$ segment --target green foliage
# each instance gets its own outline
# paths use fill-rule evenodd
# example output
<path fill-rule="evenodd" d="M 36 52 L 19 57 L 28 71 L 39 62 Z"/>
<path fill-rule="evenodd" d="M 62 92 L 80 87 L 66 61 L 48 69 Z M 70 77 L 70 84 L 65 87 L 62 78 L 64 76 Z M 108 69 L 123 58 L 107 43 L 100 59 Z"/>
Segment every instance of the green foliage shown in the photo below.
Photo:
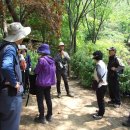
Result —
<path fill-rule="evenodd" d="M 38 56 L 37 52 L 33 51 L 28 51 L 29 54 L 31 58 L 32 68 L 33 71 L 38 61 Z"/>
<path fill-rule="evenodd" d="M 101 50 L 103 52 L 104 56 L 104 58 L 103 59 L 106 64 L 108 63 L 108 57 L 109 57 L 107 49 L 108 48 L 113 46 L 117 48 L 117 56 L 122 59 L 122 60 L 125 65 L 125 70 L 123 74 L 120 77 L 121 90 L 124 92 L 126 89 L 130 90 L 129 84 L 130 82 L 130 78 L 129 80 L 130 74 L 130 69 L 128 65 L 128 62 L 130 58 L 129 53 L 127 49 L 123 44 L 119 43 L 111 43 L 107 41 L 103 40 L 105 41 L 98 41 L 96 45 L 91 43 L 85 44 L 81 46 L 79 44 L 79 48 L 77 52 L 73 55 L 71 64 L 72 66 L 72 70 L 73 70 L 75 75 L 81 80 L 81 84 L 85 86 L 85 87 L 89 87 L 91 86 L 92 78 L 93 80 L 93 75 L 95 64 L 93 61 L 92 56 L 93 52 L 97 50 Z"/>

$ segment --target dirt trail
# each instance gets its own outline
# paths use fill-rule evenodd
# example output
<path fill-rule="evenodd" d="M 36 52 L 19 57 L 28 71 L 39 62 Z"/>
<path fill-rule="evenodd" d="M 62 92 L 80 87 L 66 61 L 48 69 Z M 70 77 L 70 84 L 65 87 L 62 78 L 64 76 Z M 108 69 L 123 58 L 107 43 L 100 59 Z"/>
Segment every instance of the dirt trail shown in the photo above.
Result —
<path fill-rule="evenodd" d="M 73 98 L 67 97 L 64 89 L 63 82 L 62 85 L 62 96 L 60 99 L 56 97 L 56 87 L 52 88 L 52 92 L 53 112 L 53 122 L 45 124 L 46 125 L 40 124 L 35 124 L 33 120 L 34 118 L 38 113 L 37 105 L 35 96 L 30 95 L 30 98 L 29 103 L 27 107 L 24 107 L 25 103 L 26 100 L 24 99 L 23 107 L 22 116 L 20 127 L 20 130 L 130 130 L 130 127 L 129 129 L 124 127 L 122 127 L 121 123 L 126 117 L 130 111 L 130 104 L 126 103 L 122 103 L 124 104 L 119 108 L 116 108 L 110 107 L 106 105 L 106 112 L 103 119 L 99 120 L 95 120 L 92 118 L 92 114 L 94 114 L 97 109 L 97 106 L 95 94 L 93 91 L 87 90 L 84 89 L 79 86 L 78 82 L 74 80 L 70 80 L 69 83 L 72 92 L 73 91 L 75 95 L 75 97 Z M 109 98 L 105 98 L 106 103 L 108 99 Z"/>

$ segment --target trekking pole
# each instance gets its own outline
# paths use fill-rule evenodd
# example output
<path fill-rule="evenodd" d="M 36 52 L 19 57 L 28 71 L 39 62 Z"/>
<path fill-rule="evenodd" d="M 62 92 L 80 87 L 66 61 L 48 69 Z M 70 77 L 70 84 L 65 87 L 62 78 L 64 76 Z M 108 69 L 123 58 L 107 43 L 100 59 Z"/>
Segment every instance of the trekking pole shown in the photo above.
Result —
<path fill-rule="evenodd" d="M 29 90 L 30 92 L 30 81 L 28 81 L 29 85 L 28 83 L 28 93 L 26 102 L 25 107 L 27 107 L 30 95 Z"/>

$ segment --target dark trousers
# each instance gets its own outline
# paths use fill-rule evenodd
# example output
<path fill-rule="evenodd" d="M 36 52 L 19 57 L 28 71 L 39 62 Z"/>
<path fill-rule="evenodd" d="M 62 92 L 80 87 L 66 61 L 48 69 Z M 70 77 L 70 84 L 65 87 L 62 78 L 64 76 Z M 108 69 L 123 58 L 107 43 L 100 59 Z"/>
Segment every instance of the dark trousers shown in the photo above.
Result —
<path fill-rule="evenodd" d="M 112 102 L 116 104 L 120 105 L 120 91 L 118 78 L 114 77 L 113 78 L 109 78 L 108 81 L 109 95 Z"/>
<path fill-rule="evenodd" d="M 8 96 L 8 92 L 4 90 L 2 90 L 2 92 L 0 94 L 0 130 L 19 130 L 20 119 L 20 115 L 22 106 L 22 98 L 19 94 L 19 96 Z"/>
<path fill-rule="evenodd" d="M 51 90 L 51 86 L 46 88 L 40 88 L 40 86 L 37 90 L 37 96 L 36 94 L 38 107 L 39 112 L 39 116 L 40 118 L 44 118 L 44 112 L 45 110 L 44 109 L 44 104 L 43 103 L 44 97 L 47 105 L 47 110 L 48 108 L 47 112 L 47 116 L 51 116 L 52 114 L 52 104 L 50 90 Z"/>
<path fill-rule="evenodd" d="M 69 87 L 67 77 L 67 71 L 65 70 L 60 70 L 62 71 L 58 71 L 56 72 L 57 82 L 57 93 L 60 94 L 61 92 L 60 86 L 61 82 L 61 76 L 63 79 L 64 83 L 67 94 L 69 94 Z"/>
<path fill-rule="evenodd" d="M 99 88 L 96 90 L 97 103 L 98 103 L 99 110 L 98 115 L 103 116 L 105 112 L 105 107 L 104 98 L 107 88 L 107 86 L 103 86 Z"/>

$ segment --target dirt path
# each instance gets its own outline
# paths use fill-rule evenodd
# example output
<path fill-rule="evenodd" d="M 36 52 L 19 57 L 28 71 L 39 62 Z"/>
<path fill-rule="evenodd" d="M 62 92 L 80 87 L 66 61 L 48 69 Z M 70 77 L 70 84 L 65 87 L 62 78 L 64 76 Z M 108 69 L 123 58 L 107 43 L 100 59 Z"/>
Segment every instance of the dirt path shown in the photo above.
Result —
<path fill-rule="evenodd" d="M 20 130 L 130 130 L 130 129 L 121 126 L 122 119 L 123 120 L 127 118 L 124 116 L 127 116 L 129 111 L 130 111 L 130 104 L 126 103 L 121 106 L 120 108 L 116 108 L 110 107 L 106 105 L 106 112 L 103 119 L 99 120 L 95 120 L 92 118 L 92 114 L 96 112 L 97 106 L 95 94 L 93 91 L 87 90 L 84 89 L 80 87 L 77 81 L 71 80 L 69 83 L 72 91 L 74 92 L 75 96 L 74 98 L 67 97 L 62 82 L 62 96 L 59 100 L 56 96 L 56 88 L 52 88 L 52 92 L 53 112 L 53 122 L 44 125 L 42 124 L 38 124 L 34 123 L 33 119 L 38 113 L 36 101 L 35 96 L 30 96 L 30 100 L 28 106 L 26 107 L 23 106 L 22 118 L 21 121 Z M 108 98 L 105 98 L 106 103 L 108 100 Z M 25 101 L 24 99 L 24 104 L 22 105 L 25 105 Z"/>

